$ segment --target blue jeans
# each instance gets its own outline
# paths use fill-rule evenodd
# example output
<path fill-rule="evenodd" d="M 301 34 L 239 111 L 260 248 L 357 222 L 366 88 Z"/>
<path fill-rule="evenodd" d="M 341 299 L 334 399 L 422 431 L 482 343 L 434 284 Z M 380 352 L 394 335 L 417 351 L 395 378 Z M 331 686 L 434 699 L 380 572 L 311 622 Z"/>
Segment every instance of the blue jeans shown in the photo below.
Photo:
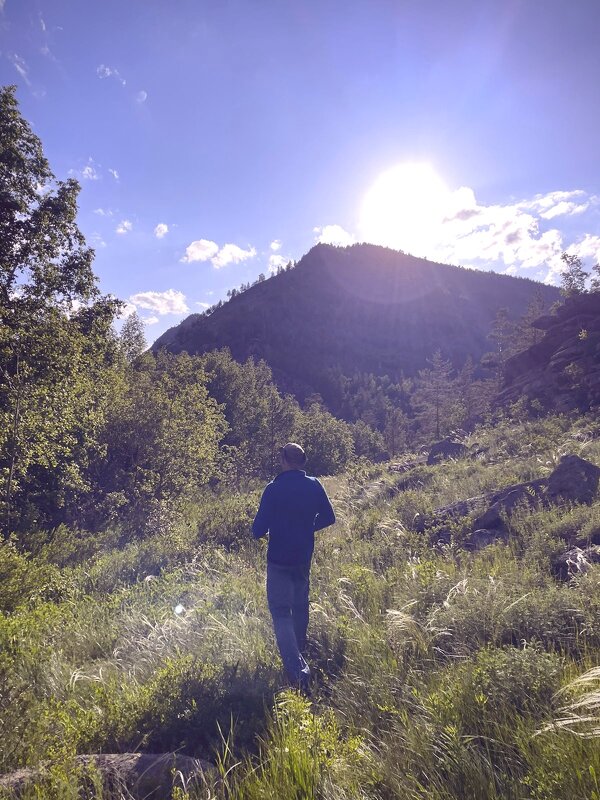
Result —
<path fill-rule="evenodd" d="M 281 657 L 290 682 L 301 689 L 307 689 L 310 681 L 310 669 L 301 652 L 305 647 L 309 616 L 309 583 L 310 563 L 296 566 L 284 566 L 267 562 L 267 598 L 270 612 L 272 616 L 275 635 Z"/>

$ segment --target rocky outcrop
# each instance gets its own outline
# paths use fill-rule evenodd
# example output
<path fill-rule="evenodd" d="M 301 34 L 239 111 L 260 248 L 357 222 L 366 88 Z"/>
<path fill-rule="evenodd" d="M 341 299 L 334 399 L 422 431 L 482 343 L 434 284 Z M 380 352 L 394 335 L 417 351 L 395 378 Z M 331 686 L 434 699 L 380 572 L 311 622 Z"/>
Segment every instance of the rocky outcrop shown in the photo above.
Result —
<path fill-rule="evenodd" d="M 508 486 L 498 491 L 460 501 L 438 509 L 430 516 L 416 514 L 412 527 L 421 534 L 429 531 L 433 542 L 450 542 L 453 522 L 474 514 L 471 530 L 464 542 L 466 549 L 477 549 L 498 540 L 506 541 L 508 534 L 506 521 L 516 509 L 526 506 L 530 508 L 567 502 L 578 503 L 591 503 L 598 489 L 600 478 L 600 468 L 576 455 L 566 455 L 549 477 Z"/>
<path fill-rule="evenodd" d="M 81 771 L 82 781 L 92 783 L 91 777 L 86 781 L 86 774 L 99 776 L 103 789 L 107 796 L 124 796 L 142 800 L 170 800 L 175 785 L 185 789 L 192 786 L 197 788 L 206 786 L 205 777 L 215 770 L 210 763 L 175 753 L 152 754 L 134 753 L 123 754 L 104 754 L 82 755 L 76 757 L 74 767 Z M 18 798 L 33 790 L 33 786 L 44 782 L 48 775 L 45 766 L 35 769 L 23 769 L 0 777 L 0 796 L 5 796 Z M 92 789 L 90 796 L 95 796 Z"/>
<path fill-rule="evenodd" d="M 600 292 L 569 297 L 554 315 L 545 315 L 534 322 L 533 327 L 545 332 L 541 341 L 509 359 L 505 366 L 505 378 L 504 387 L 495 400 L 495 404 L 500 407 L 524 397 L 538 402 L 544 410 L 561 412 L 584 411 L 600 404 Z"/>
<path fill-rule="evenodd" d="M 427 462 L 428 465 L 434 465 L 451 458 L 462 458 L 467 452 L 467 448 L 463 442 L 456 438 L 450 436 L 432 445 L 428 455 Z"/>

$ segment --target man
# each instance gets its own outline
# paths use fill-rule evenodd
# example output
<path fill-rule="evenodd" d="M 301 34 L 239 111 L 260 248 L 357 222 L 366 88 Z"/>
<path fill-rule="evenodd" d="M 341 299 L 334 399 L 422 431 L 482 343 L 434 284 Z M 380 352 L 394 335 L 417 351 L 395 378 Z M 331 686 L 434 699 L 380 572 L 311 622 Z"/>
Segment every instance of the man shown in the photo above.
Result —
<path fill-rule="evenodd" d="M 302 654 L 305 648 L 309 614 L 309 574 L 314 545 L 314 532 L 334 524 L 335 518 L 332 506 L 322 485 L 316 478 L 307 476 L 303 468 L 307 457 L 301 446 L 295 443 L 288 443 L 280 451 L 282 472 L 265 487 L 252 528 L 253 536 L 258 539 L 269 533 L 267 560 L 267 598 L 279 651 L 290 682 L 304 691 L 309 691 L 310 669 Z"/>

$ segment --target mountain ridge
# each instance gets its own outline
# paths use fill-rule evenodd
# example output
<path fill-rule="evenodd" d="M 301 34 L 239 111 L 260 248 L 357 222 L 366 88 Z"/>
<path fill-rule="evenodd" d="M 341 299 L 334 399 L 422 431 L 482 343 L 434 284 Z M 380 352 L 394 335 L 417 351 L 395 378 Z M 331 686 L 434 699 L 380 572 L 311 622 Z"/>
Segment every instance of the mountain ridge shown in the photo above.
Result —
<path fill-rule="evenodd" d="M 388 375 L 392 379 L 413 375 L 426 366 L 428 358 L 438 349 L 458 368 L 470 357 L 477 363 L 490 346 L 487 337 L 497 310 L 507 306 L 511 320 L 521 316 L 538 291 L 548 305 L 559 297 L 558 289 L 527 279 L 433 262 L 375 245 L 359 244 L 343 248 L 320 244 L 312 248 L 294 267 L 250 287 L 210 313 L 193 315 L 164 333 L 154 344 L 152 350 L 198 353 L 227 346 L 236 360 L 242 361 L 251 356 L 267 360 L 279 385 L 302 399 L 313 391 L 327 396 L 331 373 Z"/>

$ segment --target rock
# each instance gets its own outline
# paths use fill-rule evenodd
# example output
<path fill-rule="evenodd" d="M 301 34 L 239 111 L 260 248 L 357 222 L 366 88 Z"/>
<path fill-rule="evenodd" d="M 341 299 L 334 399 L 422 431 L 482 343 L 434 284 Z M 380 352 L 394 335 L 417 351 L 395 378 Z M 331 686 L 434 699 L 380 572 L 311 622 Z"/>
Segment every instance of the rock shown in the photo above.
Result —
<path fill-rule="evenodd" d="M 206 778 L 215 768 L 207 762 L 177 753 L 151 754 L 135 753 L 123 754 L 103 754 L 81 755 L 74 758 L 78 768 L 94 770 L 101 776 L 104 791 L 110 796 L 125 796 L 141 800 L 167 800 L 171 797 L 174 786 L 179 786 L 184 789 L 189 786 L 206 787 Z M 48 765 L 35 769 L 24 769 L 0 777 L 0 791 L 4 790 L 18 798 L 31 789 L 34 783 L 44 780 L 48 773 Z"/>
<path fill-rule="evenodd" d="M 465 455 L 467 451 L 465 444 L 458 440 L 452 437 L 448 437 L 432 445 L 427 458 L 427 464 L 432 465 L 436 464 L 443 460 L 451 458 L 459 458 Z"/>
<path fill-rule="evenodd" d="M 576 455 L 567 455 L 562 457 L 560 464 L 551 474 L 548 479 L 548 496 L 554 500 L 560 500 L 581 503 L 591 503 L 597 491 L 600 478 L 600 468 Z"/>
<path fill-rule="evenodd" d="M 508 539 L 508 531 L 504 528 L 495 528 L 494 530 L 482 529 L 478 529 L 472 532 L 465 540 L 464 547 L 468 550 L 478 550 L 498 542 L 507 543 Z"/>
<path fill-rule="evenodd" d="M 575 547 L 561 554 L 552 560 L 552 569 L 555 575 L 561 579 L 566 580 L 573 576 L 586 573 L 590 568 L 592 564 L 600 563 L 600 546 L 594 545 L 585 548 Z"/>

